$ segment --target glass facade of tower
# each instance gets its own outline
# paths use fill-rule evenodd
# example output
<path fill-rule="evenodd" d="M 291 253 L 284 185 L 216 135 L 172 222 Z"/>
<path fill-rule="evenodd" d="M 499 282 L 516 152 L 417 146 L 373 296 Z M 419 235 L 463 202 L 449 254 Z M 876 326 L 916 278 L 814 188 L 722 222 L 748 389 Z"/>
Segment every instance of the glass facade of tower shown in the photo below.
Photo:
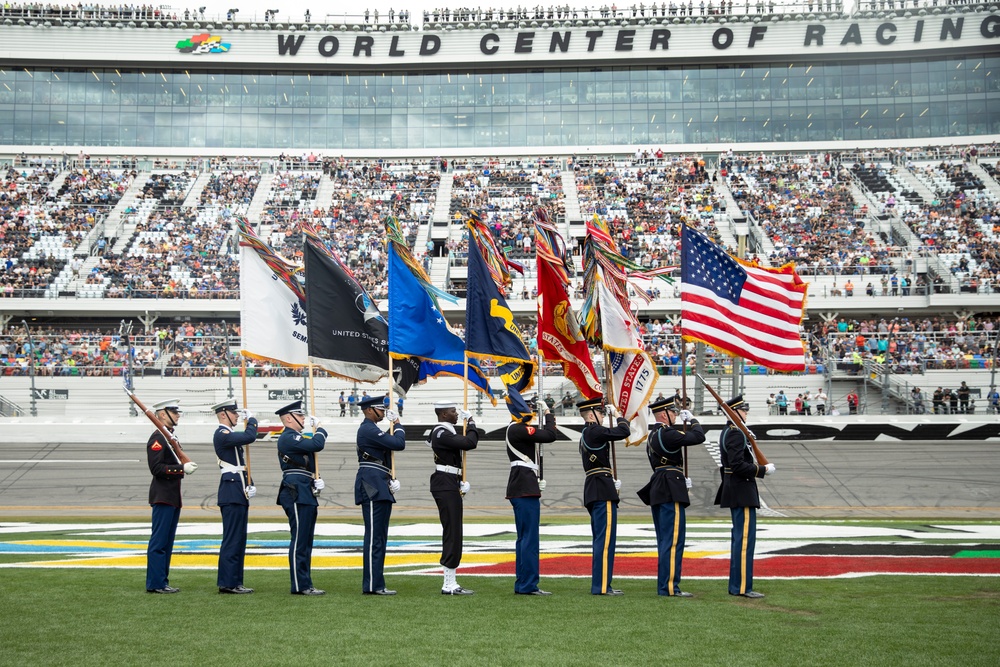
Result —
<path fill-rule="evenodd" d="M 123 147 L 326 149 L 390 150 L 394 149 L 495 148 L 801 141 L 934 138 L 1000 133 L 1000 54 L 925 58 L 657 67 L 569 68 L 433 72 L 186 71 L 179 69 L 64 69 L 37 67 L 0 69 L 0 145 L 85 145 Z"/>

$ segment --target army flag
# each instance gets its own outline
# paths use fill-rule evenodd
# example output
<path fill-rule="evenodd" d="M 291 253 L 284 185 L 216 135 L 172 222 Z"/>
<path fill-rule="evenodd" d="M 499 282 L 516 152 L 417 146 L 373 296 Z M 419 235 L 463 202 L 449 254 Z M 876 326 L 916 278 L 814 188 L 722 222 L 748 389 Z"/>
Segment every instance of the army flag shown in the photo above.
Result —
<path fill-rule="evenodd" d="M 630 314 L 622 308 L 618 300 L 600 279 L 597 284 L 603 346 L 610 366 L 605 372 L 610 378 L 613 403 L 625 418 L 631 420 L 631 433 L 626 442 L 626 446 L 642 444 L 648 433 L 645 408 L 655 388 L 657 376 L 654 360 L 645 352 L 641 338 Z"/>
<path fill-rule="evenodd" d="M 291 286 L 276 274 L 255 248 L 242 243 L 240 251 L 241 344 L 241 354 L 247 358 L 290 366 L 305 366 L 309 363 L 307 342 L 306 308 L 303 299 Z"/>
<path fill-rule="evenodd" d="M 469 243 L 468 262 L 465 345 L 468 356 L 495 361 L 498 365 L 498 371 L 507 390 L 507 408 L 515 419 L 524 419 L 533 414 L 520 394 L 532 386 L 534 381 L 535 364 L 527 350 L 509 307 L 491 275 L 478 244 L 473 240 Z"/>

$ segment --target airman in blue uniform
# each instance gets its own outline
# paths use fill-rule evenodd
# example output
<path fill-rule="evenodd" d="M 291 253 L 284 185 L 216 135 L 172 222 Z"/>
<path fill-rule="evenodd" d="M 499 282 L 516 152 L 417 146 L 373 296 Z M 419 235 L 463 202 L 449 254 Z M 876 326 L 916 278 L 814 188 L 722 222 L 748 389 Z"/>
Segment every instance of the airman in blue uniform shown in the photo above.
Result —
<path fill-rule="evenodd" d="M 284 427 L 277 443 L 277 452 L 283 477 L 277 501 L 283 508 L 289 521 L 291 536 L 289 548 L 289 559 L 292 594 L 312 596 L 326 594 L 323 590 L 314 588 L 311 578 L 311 558 L 318 505 L 317 496 L 324 487 L 323 480 L 315 476 L 316 468 L 316 453 L 324 449 L 327 433 L 325 429 L 319 427 L 319 420 L 315 417 L 305 415 L 301 401 L 296 401 L 276 411 Z"/>
<path fill-rule="evenodd" d="M 714 504 L 730 509 L 732 521 L 730 571 L 728 589 L 729 594 L 753 598 L 763 598 L 763 594 L 753 590 L 753 559 L 755 546 L 756 512 L 760 505 L 756 479 L 772 474 L 775 470 L 774 464 L 760 465 L 755 460 L 751 446 L 745 434 L 731 420 L 720 435 L 721 475 L 722 480 Z M 744 423 L 750 408 L 740 395 L 726 402 Z"/>
<path fill-rule="evenodd" d="M 705 439 L 703 428 L 688 411 L 680 411 L 674 396 L 653 402 L 649 406 L 657 423 L 651 426 L 647 440 L 646 451 L 653 472 L 649 483 L 638 492 L 640 499 L 651 508 L 658 548 L 658 564 L 657 591 L 660 596 L 693 597 L 693 595 L 680 589 L 681 569 L 685 545 L 686 525 L 685 507 L 690 506 L 689 481 L 684 474 L 683 448 L 703 443 Z M 689 425 L 686 431 L 674 426 L 678 416 Z"/>
<path fill-rule="evenodd" d="M 392 453 L 405 449 L 405 432 L 395 411 L 387 410 L 383 396 L 365 398 L 358 403 L 365 418 L 357 431 L 357 450 L 359 465 L 355 486 L 355 503 L 361 506 L 365 525 L 363 549 L 363 566 L 362 593 L 373 595 L 395 595 L 396 591 L 386 588 L 383 573 L 392 505 L 395 501 L 394 494 L 400 490 L 400 483 L 391 477 Z M 376 424 L 386 418 L 390 421 L 389 432 L 383 432 Z"/>
<path fill-rule="evenodd" d="M 249 476 L 244 446 L 253 443 L 256 439 L 258 422 L 249 411 L 245 411 L 246 427 L 241 431 L 236 428 L 241 415 L 236 402 L 230 399 L 212 406 L 219 424 L 213 436 L 213 442 L 221 473 L 218 494 L 218 503 L 222 514 L 223 532 L 219 555 L 217 583 L 220 594 L 252 594 L 254 589 L 244 586 L 244 568 L 247 539 L 249 499 L 257 493 Z"/>
<path fill-rule="evenodd" d="M 621 596 L 623 592 L 612 587 L 612 583 L 616 542 L 617 514 L 621 482 L 613 476 L 611 452 L 611 442 L 624 439 L 630 435 L 629 421 L 619 416 L 616 426 L 611 428 L 602 425 L 601 421 L 606 412 L 613 411 L 613 406 L 605 407 L 602 395 L 576 403 L 585 422 L 579 445 L 585 475 L 584 490 L 584 504 L 591 516 L 592 540 L 592 578 L 591 593 L 595 595 Z"/>

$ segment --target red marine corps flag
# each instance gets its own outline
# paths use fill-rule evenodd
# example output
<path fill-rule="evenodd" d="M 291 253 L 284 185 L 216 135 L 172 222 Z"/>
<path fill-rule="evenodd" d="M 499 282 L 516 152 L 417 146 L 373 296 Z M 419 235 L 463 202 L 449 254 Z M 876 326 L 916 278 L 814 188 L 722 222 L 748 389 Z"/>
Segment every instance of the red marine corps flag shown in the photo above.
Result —
<path fill-rule="evenodd" d="M 581 330 L 576 314 L 571 306 L 567 289 L 569 278 L 565 260 L 565 250 L 561 237 L 549 221 L 543 209 L 539 209 L 535 215 L 536 233 L 538 296 L 537 311 L 538 331 L 537 335 L 538 351 L 546 361 L 561 364 L 565 376 L 572 381 L 584 398 L 592 398 L 601 394 L 601 386 L 594 369 L 589 347 Z"/>

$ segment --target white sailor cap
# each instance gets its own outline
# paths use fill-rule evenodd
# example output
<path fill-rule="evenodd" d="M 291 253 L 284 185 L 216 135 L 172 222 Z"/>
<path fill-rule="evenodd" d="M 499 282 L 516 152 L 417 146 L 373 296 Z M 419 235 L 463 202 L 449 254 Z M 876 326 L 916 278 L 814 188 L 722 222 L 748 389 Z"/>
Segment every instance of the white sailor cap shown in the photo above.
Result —
<path fill-rule="evenodd" d="M 183 412 L 180 408 L 180 398 L 172 398 L 154 404 L 151 408 L 155 411 L 166 410 L 171 410 L 177 412 Z"/>
<path fill-rule="evenodd" d="M 438 401 L 434 404 L 435 411 L 440 410 L 444 410 L 452 408 L 457 408 L 457 403 L 453 401 L 444 400 Z"/>
<path fill-rule="evenodd" d="M 236 401 L 232 399 L 227 399 L 223 401 L 212 406 L 211 409 L 214 413 L 219 413 L 223 411 L 237 411 L 238 407 Z"/>

